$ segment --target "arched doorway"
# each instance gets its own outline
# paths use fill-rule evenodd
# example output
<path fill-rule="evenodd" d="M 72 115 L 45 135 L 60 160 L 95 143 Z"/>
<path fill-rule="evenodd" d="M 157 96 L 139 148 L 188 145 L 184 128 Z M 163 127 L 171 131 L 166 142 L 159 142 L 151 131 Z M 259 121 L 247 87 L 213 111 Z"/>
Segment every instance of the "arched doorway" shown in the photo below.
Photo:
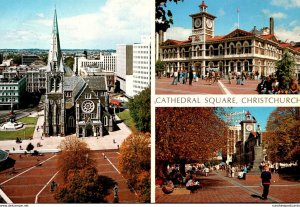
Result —
<path fill-rule="evenodd" d="M 91 124 L 87 124 L 86 127 L 86 137 L 93 136 L 93 128 Z"/>

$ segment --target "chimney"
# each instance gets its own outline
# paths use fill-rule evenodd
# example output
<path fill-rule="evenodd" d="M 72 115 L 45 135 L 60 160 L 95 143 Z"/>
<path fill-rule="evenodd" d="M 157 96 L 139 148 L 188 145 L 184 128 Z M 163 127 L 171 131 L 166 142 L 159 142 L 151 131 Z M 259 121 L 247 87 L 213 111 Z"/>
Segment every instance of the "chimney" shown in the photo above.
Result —
<path fill-rule="evenodd" d="M 270 17 L 270 24 L 269 33 L 274 35 L 274 18 L 272 17 Z"/>

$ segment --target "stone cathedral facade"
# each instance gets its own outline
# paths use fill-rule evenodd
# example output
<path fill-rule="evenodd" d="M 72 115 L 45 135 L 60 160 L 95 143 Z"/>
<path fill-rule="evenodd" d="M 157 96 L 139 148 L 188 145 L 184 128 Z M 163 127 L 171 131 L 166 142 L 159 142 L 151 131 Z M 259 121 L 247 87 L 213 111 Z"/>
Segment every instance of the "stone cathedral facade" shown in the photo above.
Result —
<path fill-rule="evenodd" d="M 75 133 L 77 137 L 98 136 L 103 136 L 115 129 L 114 115 L 111 114 L 109 106 L 109 97 L 107 93 L 107 80 L 105 76 L 93 76 L 81 77 L 74 74 L 70 68 L 64 66 L 62 52 L 61 52 L 59 36 L 57 17 L 56 11 L 55 10 L 52 33 L 52 43 L 49 51 L 47 68 L 46 73 L 46 96 L 44 108 L 44 136 L 63 136 Z"/>

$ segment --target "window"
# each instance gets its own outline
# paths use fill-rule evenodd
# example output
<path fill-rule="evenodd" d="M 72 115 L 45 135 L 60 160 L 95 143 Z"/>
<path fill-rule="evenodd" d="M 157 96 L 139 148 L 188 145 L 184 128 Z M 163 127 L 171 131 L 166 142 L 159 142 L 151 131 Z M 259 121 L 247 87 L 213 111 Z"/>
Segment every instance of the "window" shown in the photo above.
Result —
<path fill-rule="evenodd" d="M 103 118 L 104 126 L 108 126 L 108 117 L 106 116 Z"/>
<path fill-rule="evenodd" d="M 72 97 L 72 92 L 68 91 L 66 93 L 65 91 L 65 96 L 68 97 Z"/>
<path fill-rule="evenodd" d="M 85 99 L 91 99 L 91 94 L 90 93 L 86 93 L 85 95 Z"/>

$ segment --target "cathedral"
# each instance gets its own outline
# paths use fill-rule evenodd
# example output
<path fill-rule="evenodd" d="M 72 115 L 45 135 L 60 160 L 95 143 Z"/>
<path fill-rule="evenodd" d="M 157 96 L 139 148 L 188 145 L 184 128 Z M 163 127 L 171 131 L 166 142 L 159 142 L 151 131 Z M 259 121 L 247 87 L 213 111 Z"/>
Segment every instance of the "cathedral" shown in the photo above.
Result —
<path fill-rule="evenodd" d="M 114 117 L 109 110 L 109 97 L 107 93 L 107 80 L 105 76 L 90 76 L 84 77 L 76 76 L 72 71 L 72 70 L 63 64 L 63 58 L 60 45 L 58 26 L 56 10 L 55 9 L 52 33 L 52 43 L 49 51 L 46 75 L 46 96 L 44 108 L 44 136 L 64 136 L 68 134 L 76 133 L 76 137 L 102 136 L 114 130 L 115 126 Z"/>

